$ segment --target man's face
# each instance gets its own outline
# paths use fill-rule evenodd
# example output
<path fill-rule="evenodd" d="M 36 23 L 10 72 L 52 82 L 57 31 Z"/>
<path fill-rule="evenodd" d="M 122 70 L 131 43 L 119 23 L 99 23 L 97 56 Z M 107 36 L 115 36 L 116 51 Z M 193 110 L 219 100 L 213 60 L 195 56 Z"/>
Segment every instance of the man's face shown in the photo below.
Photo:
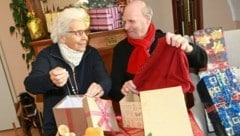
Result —
<path fill-rule="evenodd" d="M 73 21 L 70 25 L 69 30 L 66 35 L 62 39 L 63 43 L 64 43 L 70 48 L 74 50 L 82 52 L 85 51 L 87 45 L 88 39 L 88 28 L 85 22 L 81 21 Z"/>
<path fill-rule="evenodd" d="M 142 39 L 146 34 L 148 30 L 150 23 L 149 18 L 148 20 L 147 15 L 143 15 L 143 14 L 140 7 L 136 8 L 132 7 L 127 7 L 124 12 L 123 17 L 124 25 L 124 29 L 126 30 L 129 37 L 135 39 Z"/>

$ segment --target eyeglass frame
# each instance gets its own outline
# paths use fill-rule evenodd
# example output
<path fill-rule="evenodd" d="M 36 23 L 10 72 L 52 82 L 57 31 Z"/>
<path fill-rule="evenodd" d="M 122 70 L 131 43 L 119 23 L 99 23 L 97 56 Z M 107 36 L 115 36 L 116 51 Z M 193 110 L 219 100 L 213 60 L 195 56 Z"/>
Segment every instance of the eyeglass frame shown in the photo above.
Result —
<path fill-rule="evenodd" d="M 83 36 L 83 34 L 87 35 L 87 36 L 92 32 L 88 29 L 86 30 L 77 30 L 73 31 L 75 30 L 67 31 L 67 33 L 71 33 L 77 36 Z"/>

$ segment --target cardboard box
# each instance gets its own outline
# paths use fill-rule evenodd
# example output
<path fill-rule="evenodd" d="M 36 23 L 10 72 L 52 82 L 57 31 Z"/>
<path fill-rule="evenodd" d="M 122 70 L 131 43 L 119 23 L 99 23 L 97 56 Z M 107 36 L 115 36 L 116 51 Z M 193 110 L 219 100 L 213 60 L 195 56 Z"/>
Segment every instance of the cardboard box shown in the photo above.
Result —
<path fill-rule="evenodd" d="M 121 99 L 120 103 L 119 101 L 120 107 L 123 127 L 130 128 L 143 128 L 143 124 L 142 113 L 140 99 L 138 95 L 130 93 L 130 94 Z"/>
<path fill-rule="evenodd" d="M 73 132 L 77 135 L 75 136 L 80 136 L 84 135 L 85 131 L 87 127 L 87 123 L 83 107 L 82 101 L 83 97 L 74 95 L 75 96 L 67 96 L 63 99 L 56 105 L 53 108 L 54 115 L 57 125 L 58 126 L 64 124 L 68 126 L 70 130 L 70 132 Z"/>
<path fill-rule="evenodd" d="M 116 117 L 112 106 L 112 102 L 110 100 L 106 100 L 98 98 L 89 97 L 85 97 L 83 100 L 83 105 L 85 114 L 87 119 L 87 123 L 89 127 L 100 127 L 105 131 L 117 132 L 119 131 L 119 127 L 117 123 Z"/>
<path fill-rule="evenodd" d="M 146 136 L 150 134 L 154 136 L 193 136 L 193 133 L 191 125 L 186 106 L 184 98 L 184 95 L 181 86 L 176 86 L 178 87 L 171 87 L 162 89 L 150 90 L 140 92 L 140 96 L 142 112 L 143 119 L 144 125 L 144 132 Z"/>

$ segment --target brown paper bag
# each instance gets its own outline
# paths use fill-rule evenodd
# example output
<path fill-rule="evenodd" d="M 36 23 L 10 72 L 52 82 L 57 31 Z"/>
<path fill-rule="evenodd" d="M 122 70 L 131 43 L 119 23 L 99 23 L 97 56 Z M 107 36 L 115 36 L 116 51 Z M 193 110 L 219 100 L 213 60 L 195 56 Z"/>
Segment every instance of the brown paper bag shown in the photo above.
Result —
<path fill-rule="evenodd" d="M 87 123 L 83 107 L 82 102 L 83 97 L 75 95 L 73 96 L 67 96 L 63 99 L 56 105 L 53 108 L 54 115 L 57 125 L 58 126 L 63 125 L 63 124 L 69 127 L 70 131 L 70 132 L 74 132 L 77 135 L 75 136 L 80 136 L 84 135 L 85 131 L 87 127 Z"/>
<path fill-rule="evenodd" d="M 88 127 L 100 127 L 105 131 L 117 132 L 119 131 L 119 127 L 117 123 L 116 117 L 112 106 L 112 102 L 110 100 L 106 100 L 98 98 L 88 97 L 86 96 L 83 100 L 83 105 L 85 113 L 87 120 Z"/>
<path fill-rule="evenodd" d="M 140 95 L 142 111 L 144 126 L 144 131 L 145 135 L 149 135 L 150 133 L 154 136 L 193 136 L 193 134 L 190 121 L 187 110 L 182 89 L 180 86 L 176 86 L 178 87 L 173 87 L 161 89 L 152 90 L 144 91 L 140 92 Z"/>
<path fill-rule="evenodd" d="M 123 127 L 132 128 L 143 128 L 143 124 L 142 115 L 140 99 L 138 95 L 130 93 L 131 94 L 126 95 L 120 102 L 120 107 L 122 118 Z"/>

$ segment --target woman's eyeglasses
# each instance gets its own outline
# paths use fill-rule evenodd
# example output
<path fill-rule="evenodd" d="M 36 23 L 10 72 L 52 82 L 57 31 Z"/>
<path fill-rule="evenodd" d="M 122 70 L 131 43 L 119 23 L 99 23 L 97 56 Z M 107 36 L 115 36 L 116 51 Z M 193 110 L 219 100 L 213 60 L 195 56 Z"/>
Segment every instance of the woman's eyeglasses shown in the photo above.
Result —
<path fill-rule="evenodd" d="M 68 33 L 71 33 L 77 36 L 83 36 L 84 34 L 88 36 L 90 34 L 90 30 L 78 30 L 74 31 L 68 31 Z"/>

